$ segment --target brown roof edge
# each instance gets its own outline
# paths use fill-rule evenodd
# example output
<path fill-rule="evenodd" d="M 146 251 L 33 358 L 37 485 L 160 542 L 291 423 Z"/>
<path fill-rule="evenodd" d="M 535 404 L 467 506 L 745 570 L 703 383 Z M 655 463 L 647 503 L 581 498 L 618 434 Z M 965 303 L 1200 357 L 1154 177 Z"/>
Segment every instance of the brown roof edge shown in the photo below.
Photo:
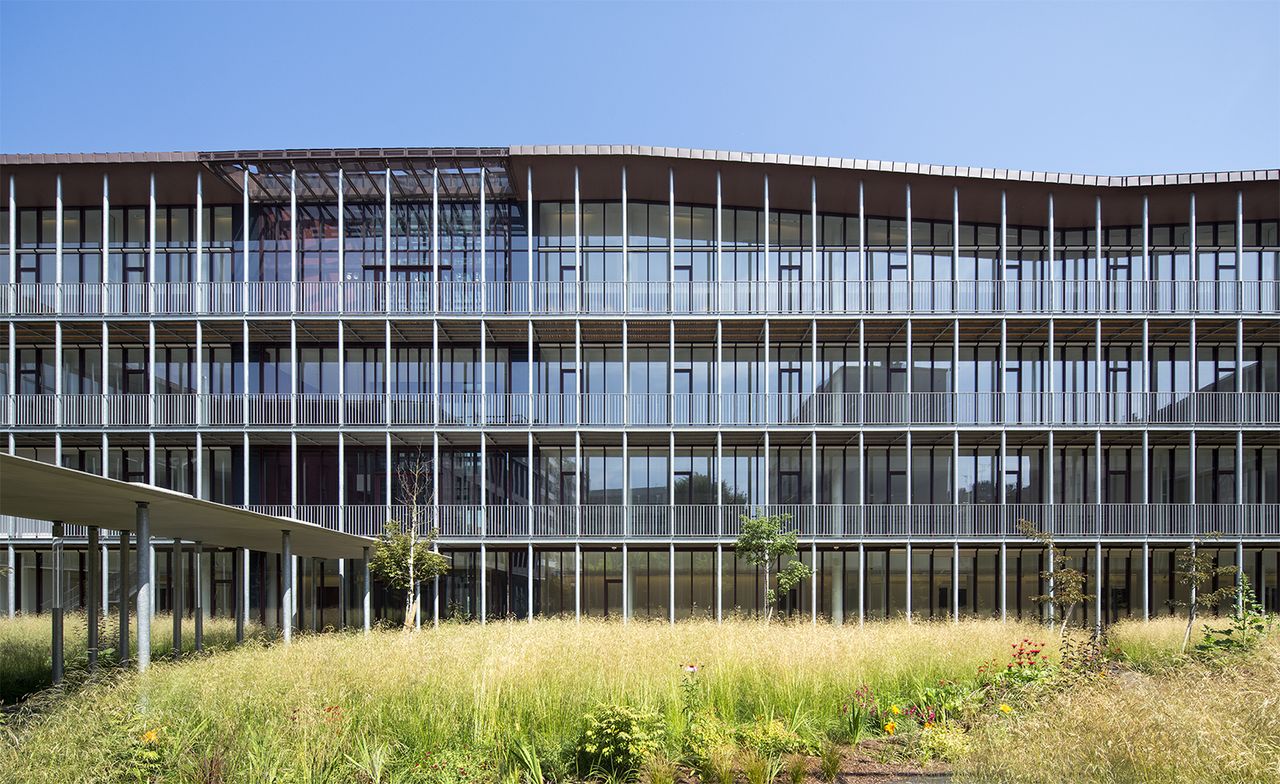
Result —
<path fill-rule="evenodd" d="M 728 151 L 631 145 L 514 145 L 509 148 L 511 157 L 568 156 L 633 156 L 756 164 L 845 169 L 906 174 L 939 175 L 966 178 L 1018 181 L 1069 185 L 1078 184 L 1112 187 L 1125 187 L 1261 181 L 1280 181 L 1280 169 L 1262 169 L 1235 171 L 1169 174 L 1112 176 L 958 166 L 946 166 L 862 159 Z"/>
<path fill-rule="evenodd" d="M 199 162 L 201 153 L 176 151 L 174 152 L 128 152 L 106 153 L 34 153 L 0 154 L 0 165 L 121 164 L 148 163 L 178 163 Z"/>
<path fill-rule="evenodd" d="M 918 164 L 864 159 L 629 145 L 515 145 L 510 147 L 413 147 L 391 148 L 335 148 L 182 152 L 50 153 L 0 154 L 0 165 L 41 165 L 175 163 L 302 159 L 311 160 L 366 158 L 406 159 L 415 158 L 472 158 L 558 156 L 629 156 L 839 169 L 1071 185 L 1082 184 L 1109 187 L 1131 187 L 1265 181 L 1280 181 L 1280 168 L 1214 172 L 1117 176 L 1093 175 L 982 167 Z"/>

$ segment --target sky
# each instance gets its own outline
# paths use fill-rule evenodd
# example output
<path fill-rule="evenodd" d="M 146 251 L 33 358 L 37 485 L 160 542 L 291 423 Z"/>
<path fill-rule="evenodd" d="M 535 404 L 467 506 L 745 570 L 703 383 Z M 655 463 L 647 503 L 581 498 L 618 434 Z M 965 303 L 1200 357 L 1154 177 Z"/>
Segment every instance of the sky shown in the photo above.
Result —
<path fill-rule="evenodd" d="M 1280 2 L 998 2 L 560 3 L 222 2 L 126 3 L 0 2 L 0 152 L 161 151 L 320 147 L 497 146 L 516 144 L 640 144 L 1119 175 L 1279 167 L 1280 148 Z"/>

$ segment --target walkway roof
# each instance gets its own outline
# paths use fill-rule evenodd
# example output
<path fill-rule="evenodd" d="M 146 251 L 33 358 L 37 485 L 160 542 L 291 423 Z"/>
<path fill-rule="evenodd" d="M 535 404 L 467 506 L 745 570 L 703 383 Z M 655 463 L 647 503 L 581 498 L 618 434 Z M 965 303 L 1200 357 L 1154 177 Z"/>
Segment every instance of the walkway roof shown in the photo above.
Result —
<path fill-rule="evenodd" d="M 373 545 L 373 539 L 331 530 L 298 520 L 273 516 L 194 498 L 188 495 L 145 484 L 124 482 L 15 456 L 0 453 L 0 514 L 44 520 L 59 520 L 68 524 L 95 525 L 105 529 L 136 531 L 136 502 L 149 502 L 151 536 L 161 538 L 179 538 L 219 547 L 243 547 L 262 552 L 281 552 L 281 531 L 290 531 L 292 551 L 300 555 L 334 558 L 360 558 L 364 547 Z"/>

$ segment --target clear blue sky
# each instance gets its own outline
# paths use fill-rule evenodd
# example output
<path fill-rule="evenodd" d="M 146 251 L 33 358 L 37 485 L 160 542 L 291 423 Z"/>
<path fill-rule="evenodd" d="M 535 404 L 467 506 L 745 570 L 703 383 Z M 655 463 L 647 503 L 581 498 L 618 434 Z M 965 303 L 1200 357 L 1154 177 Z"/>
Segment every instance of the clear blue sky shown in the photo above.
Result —
<path fill-rule="evenodd" d="M 166 150 L 351 146 L 471 146 L 531 143 L 633 143 L 1113 174 L 1280 167 L 1280 1 L 1235 3 L 965 2 L 702 4 L 598 2 L 593 4 L 202 3 L 22 3 L 0 0 L 0 150 L 7 152 Z"/>

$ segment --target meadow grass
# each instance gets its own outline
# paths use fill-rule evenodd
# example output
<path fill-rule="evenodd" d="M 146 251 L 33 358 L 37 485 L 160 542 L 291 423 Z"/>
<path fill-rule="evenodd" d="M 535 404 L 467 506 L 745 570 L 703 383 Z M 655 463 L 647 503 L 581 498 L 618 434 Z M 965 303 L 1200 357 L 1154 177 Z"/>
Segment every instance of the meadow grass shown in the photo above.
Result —
<path fill-rule="evenodd" d="M 909 704 L 943 680 L 972 692 L 979 708 L 956 725 L 877 746 L 900 759 L 915 742 L 966 749 L 956 771 L 959 780 L 1025 782 L 1280 781 L 1280 708 L 1273 685 L 1280 679 L 1280 640 L 1273 636 L 1253 653 L 1203 661 L 1177 654 L 1183 626 L 1177 619 L 1112 626 L 1107 641 L 1114 653 L 1105 676 L 1067 688 L 986 694 L 980 669 L 993 661 L 1000 670 L 1019 639 L 1045 640 L 1049 657 L 1057 657 L 1056 635 L 1042 626 L 991 621 L 882 623 L 860 627 L 748 621 L 660 623 L 555 620 L 446 625 L 416 633 L 391 630 L 301 636 L 289 647 L 261 642 L 213 655 L 177 661 L 159 660 L 146 675 L 117 670 L 38 696 L 10 717 L 0 745 L 0 782 L 137 781 L 423 782 L 457 784 L 510 781 L 514 753 L 531 749 L 551 778 L 573 777 L 570 762 L 587 714 L 603 705 L 623 705 L 655 713 L 664 725 L 659 760 L 687 759 L 688 741 L 701 730 L 690 726 L 685 700 L 693 663 L 699 699 L 727 725 L 742 728 L 778 723 L 805 740 L 811 753 L 844 739 L 842 707 L 858 687 L 868 686 L 882 704 Z M 734 765 L 741 774 L 755 749 L 741 744 Z M 167 643 L 165 626 L 157 621 L 157 650 Z M 654 770 L 642 780 L 666 780 L 668 771 Z M 1005 698 L 1016 705 L 1007 715 L 996 707 Z"/>
<path fill-rule="evenodd" d="M 1217 782 L 1256 784 L 1280 781 L 1280 638 L 1273 635 L 1248 656 L 1204 661 L 1184 661 L 1182 666 L 1149 674 L 1130 671 L 1053 694 L 1046 703 L 1012 721 L 990 722 L 975 735 L 975 752 L 960 762 L 956 780 L 978 782 L 999 781 L 1014 784 L 1106 784 L 1113 782 Z M 1170 638 L 1157 627 L 1143 641 L 1144 647 Z M 1181 645 L 1180 624 L 1173 649 Z"/>
<path fill-rule="evenodd" d="M 205 780 L 210 768 L 232 780 L 349 781 L 370 750 L 384 756 L 402 780 L 453 780 L 423 761 L 501 757 L 520 740 L 538 746 L 548 758 L 576 738 L 586 713 L 603 704 L 623 704 L 651 710 L 665 717 L 670 743 L 685 730 L 680 687 L 686 664 L 697 663 L 705 699 L 730 723 L 775 716 L 815 739 L 839 723 L 841 705 L 861 684 L 889 697 L 906 696 L 940 681 L 973 682 L 982 663 L 1006 657 L 1011 640 L 1043 635 L 1043 627 L 991 622 L 929 623 L 850 626 L 693 622 L 677 624 L 546 621 L 444 626 L 416 634 L 393 631 L 303 637 L 291 646 L 254 646 L 189 662 L 159 662 L 146 675 L 120 674 L 16 720 L 0 758 L 0 780 L 45 781 L 89 780 L 121 763 L 118 755 L 151 730 L 163 760 L 161 780 Z"/>
<path fill-rule="evenodd" d="M 51 618 L 45 615 L 18 615 L 11 619 L 0 619 L 0 705 L 9 705 L 51 685 L 52 641 Z M 87 618 L 83 612 L 70 612 L 64 618 L 65 671 L 70 679 L 78 680 L 87 665 Z M 206 650 L 221 650 L 235 645 L 235 621 L 225 618 L 206 618 L 203 627 L 203 645 Z M 104 665 L 117 662 L 118 615 L 114 613 L 99 619 L 100 660 Z M 164 614 L 154 617 L 151 629 L 153 658 L 168 656 L 172 651 L 172 615 Z M 194 651 L 194 620 L 188 618 L 183 621 L 183 650 L 189 653 Z M 265 636 L 262 628 L 252 624 L 246 627 L 246 636 L 252 638 Z M 130 646 L 130 656 L 137 655 L 136 635 Z M 136 618 L 130 617 L 131 633 L 136 634 Z"/>

